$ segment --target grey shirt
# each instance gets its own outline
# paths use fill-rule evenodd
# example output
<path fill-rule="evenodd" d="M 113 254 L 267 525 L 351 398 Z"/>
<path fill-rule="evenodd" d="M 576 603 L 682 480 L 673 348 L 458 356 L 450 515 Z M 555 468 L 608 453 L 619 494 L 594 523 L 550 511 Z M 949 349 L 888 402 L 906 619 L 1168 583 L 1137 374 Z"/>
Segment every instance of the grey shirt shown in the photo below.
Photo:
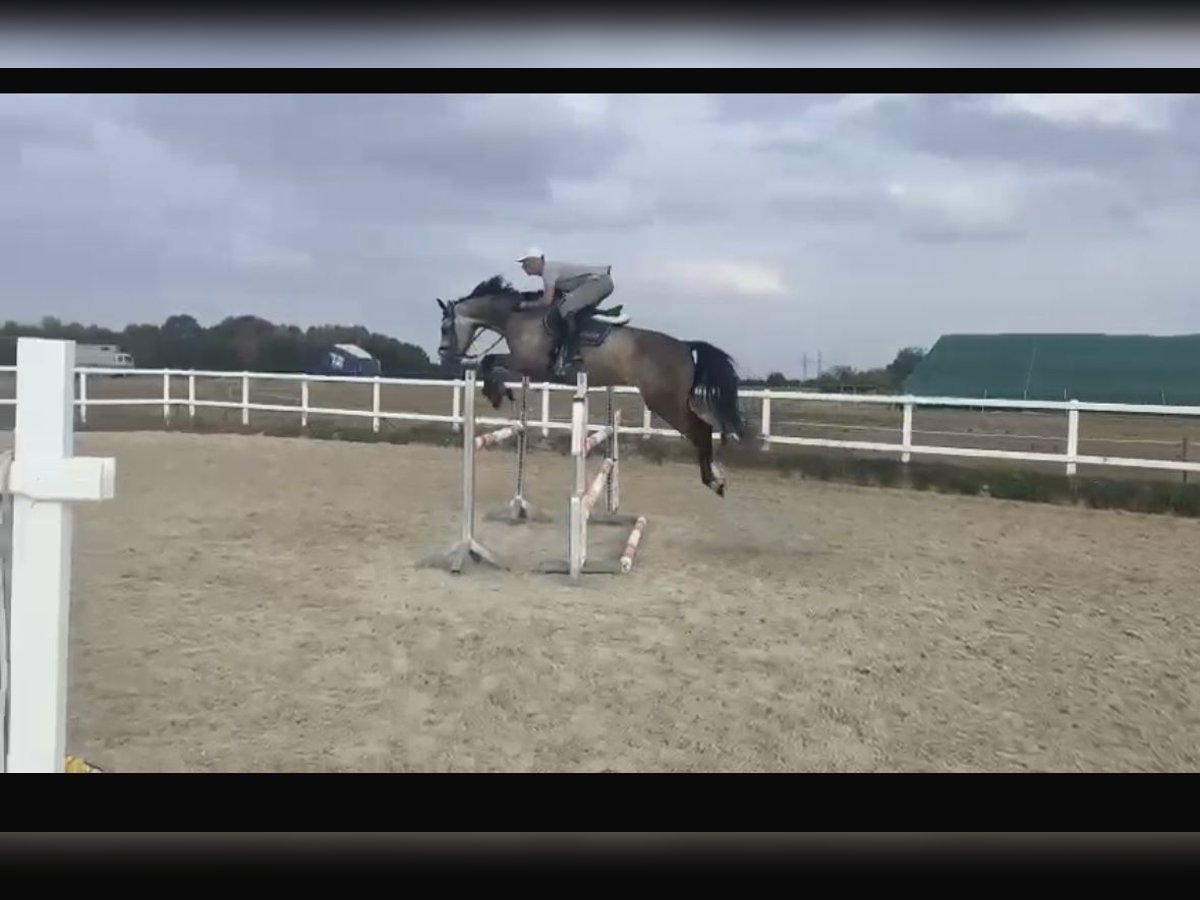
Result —
<path fill-rule="evenodd" d="M 606 275 L 611 273 L 611 265 L 592 265 L 553 261 L 546 259 L 542 275 L 545 288 L 552 291 L 556 289 L 566 293 L 573 290 L 586 281 L 598 276 Z"/>

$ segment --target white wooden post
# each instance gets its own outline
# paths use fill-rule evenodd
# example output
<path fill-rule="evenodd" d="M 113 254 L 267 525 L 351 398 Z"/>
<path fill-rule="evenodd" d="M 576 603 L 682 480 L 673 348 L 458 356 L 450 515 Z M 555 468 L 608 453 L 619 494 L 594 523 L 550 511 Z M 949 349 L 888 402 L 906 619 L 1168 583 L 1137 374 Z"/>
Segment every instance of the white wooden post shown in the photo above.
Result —
<path fill-rule="evenodd" d="M 580 579 L 583 565 L 586 561 L 587 547 L 586 535 L 587 515 L 584 509 L 583 498 L 589 486 L 586 477 L 587 455 L 585 448 L 589 418 L 588 390 L 586 373 L 578 373 L 575 393 L 572 399 L 572 423 L 571 450 L 575 464 L 575 488 L 570 499 L 568 551 L 570 577 L 574 580 Z"/>
<path fill-rule="evenodd" d="M 169 371 L 164 370 L 162 374 L 163 384 L 163 407 L 164 423 L 169 425 L 171 416 L 171 387 Z"/>
<path fill-rule="evenodd" d="M 616 513 L 619 507 L 620 438 L 621 409 L 617 404 L 616 394 L 611 386 L 606 389 L 606 423 L 612 430 L 608 443 L 608 451 L 607 456 L 612 459 L 614 464 L 607 481 L 606 504 L 606 513 Z"/>
<path fill-rule="evenodd" d="M 242 375 L 241 405 L 242 403 L 242 425 L 246 427 L 249 423 L 249 373 L 245 371 Z"/>
<path fill-rule="evenodd" d="M 194 420 L 196 413 L 196 386 L 194 373 L 189 373 L 188 380 L 188 402 L 189 418 Z"/>
<path fill-rule="evenodd" d="M 375 376 L 373 380 L 372 401 L 372 427 L 374 432 L 378 433 L 380 429 L 381 391 L 381 386 L 379 376 Z"/>
<path fill-rule="evenodd" d="M 541 408 L 541 432 L 543 437 L 549 436 L 550 408 L 550 401 L 551 393 L 549 387 L 544 385 L 542 389 Z"/>
<path fill-rule="evenodd" d="M 902 448 L 901 459 L 903 463 L 909 463 L 911 459 L 912 435 L 913 416 L 914 404 L 910 401 L 906 401 L 903 406 L 902 441 Z"/>
<path fill-rule="evenodd" d="M 1077 400 L 1073 399 L 1069 401 L 1068 418 L 1067 454 L 1066 475 L 1071 476 L 1076 475 L 1077 469 L 1079 426 L 1079 413 Z"/>
<path fill-rule="evenodd" d="M 308 425 L 309 407 L 309 383 L 306 378 L 301 381 L 301 427 L 306 429 Z"/>
<path fill-rule="evenodd" d="M 769 450 L 771 438 L 771 398 L 768 391 L 764 389 L 764 394 L 762 399 L 761 414 L 760 438 L 763 450 Z"/>
<path fill-rule="evenodd" d="M 87 420 L 87 400 L 88 396 L 87 389 L 87 371 L 81 371 L 78 373 L 79 381 L 79 403 L 78 407 L 79 413 L 79 420 L 81 424 L 86 424 Z"/>
<path fill-rule="evenodd" d="M 7 481 L 0 489 L 13 495 L 11 595 L 7 657 L 8 744 L 0 740 L 0 758 L 7 773 L 62 773 L 65 767 L 67 663 L 72 551 L 72 502 L 111 499 L 115 492 L 115 459 L 74 457 L 73 423 L 75 343 L 20 337 L 17 355 L 17 396 L 13 458 Z"/>
<path fill-rule="evenodd" d="M 652 414 L 650 409 L 645 403 L 643 398 L 642 433 L 642 439 L 647 440 L 651 438 Z"/>
<path fill-rule="evenodd" d="M 454 432 L 460 432 L 462 425 L 462 395 L 463 387 L 460 385 L 455 385 L 452 390 L 452 428 Z"/>

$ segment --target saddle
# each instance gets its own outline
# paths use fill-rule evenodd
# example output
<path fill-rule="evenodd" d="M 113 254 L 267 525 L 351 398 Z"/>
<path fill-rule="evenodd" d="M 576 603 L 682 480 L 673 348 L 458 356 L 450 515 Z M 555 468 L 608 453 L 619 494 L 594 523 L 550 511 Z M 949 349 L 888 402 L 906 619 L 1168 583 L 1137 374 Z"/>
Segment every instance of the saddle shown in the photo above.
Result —
<path fill-rule="evenodd" d="M 613 329 L 621 327 L 630 321 L 630 317 L 623 313 L 623 303 L 612 307 L 586 310 L 577 315 L 579 345 L 596 347 L 603 344 Z M 557 330 L 550 320 L 551 315 L 555 313 L 555 306 L 542 307 L 538 301 L 523 301 L 516 309 L 523 311 L 534 309 L 545 309 L 542 319 L 543 328 L 550 337 L 557 337 Z"/>

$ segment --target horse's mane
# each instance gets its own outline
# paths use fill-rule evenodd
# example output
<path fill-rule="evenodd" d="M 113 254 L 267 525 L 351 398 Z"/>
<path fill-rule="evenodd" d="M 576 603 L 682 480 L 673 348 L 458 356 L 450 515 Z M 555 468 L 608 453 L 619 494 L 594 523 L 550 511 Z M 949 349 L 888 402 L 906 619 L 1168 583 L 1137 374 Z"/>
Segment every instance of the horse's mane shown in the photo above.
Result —
<path fill-rule="evenodd" d="M 538 291 L 520 291 L 509 282 L 502 275 L 498 274 L 479 283 L 462 299 L 468 299 L 480 296 L 503 296 L 518 300 L 527 299 L 540 295 Z"/>

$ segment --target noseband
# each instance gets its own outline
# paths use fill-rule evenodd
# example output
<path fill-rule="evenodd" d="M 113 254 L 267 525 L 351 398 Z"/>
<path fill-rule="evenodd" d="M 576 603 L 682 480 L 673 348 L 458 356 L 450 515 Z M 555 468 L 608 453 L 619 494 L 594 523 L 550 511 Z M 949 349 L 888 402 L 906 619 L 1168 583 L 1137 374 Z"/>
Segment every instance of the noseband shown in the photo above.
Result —
<path fill-rule="evenodd" d="M 479 336 L 486 329 L 483 325 L 474 324 L 474 333 L 465 347 L 459 350 L 458 345 L 459 339 L 457 329 L 457 306 L 462 300 L 451 302 L 443 317 L 443 321 L 448 324 L 452 342 L 451 349 L 455 359 L 459 361 L 469 359 L 468 352 Z M 476 356 L 478 358 L 489 352 L 504 338 L 504 334 L 498 334 L 495 340 L 487 349 Z"/>

